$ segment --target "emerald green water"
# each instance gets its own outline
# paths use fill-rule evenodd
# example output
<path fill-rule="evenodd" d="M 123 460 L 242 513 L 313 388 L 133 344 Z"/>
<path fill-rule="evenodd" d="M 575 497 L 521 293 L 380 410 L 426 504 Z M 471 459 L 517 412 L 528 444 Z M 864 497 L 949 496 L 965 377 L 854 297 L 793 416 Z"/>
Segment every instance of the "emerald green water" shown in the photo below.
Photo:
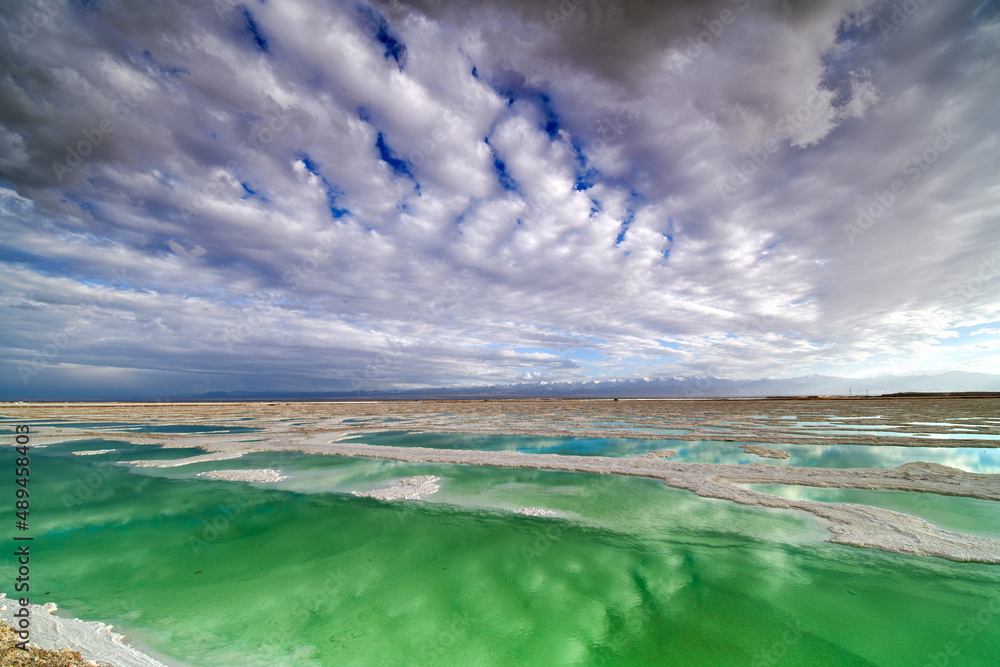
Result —
<path fill-rule="evenodd" d="M 140 458 L 187 456 L 188 452 L 93 441 L 32 450 L 33 602 L 56 601 L 67 615 L 108 622 L 175 665 L 654 665 L 777 664 L 806 665 L 925 665 L 952 643 L 960 652 L 948 664 L 991 665 L 1000 653 L 1000 567 L 913 557 L 824 543 L 825 531 L 807 514 L 750 508 L 698 497 L 651 480 L 572 473 L 399 463 L 291 454 L 257 454 L 241 459 L 159 470 L 127 468 L 110 462 Z M 388 478 L 420 474 L 441 475 L 442 490 L 425 501 L 387 503 L 330 491 L 368 487 Z M 291 476 L 278 485 L 253 485 L 194 478 L 201 469 L 270 467 Z M 520 517 L 501 508 L 544 507 L 571 515 L 573 520 Z M 124 451 L 87 457 L 67 453 L 74 449 L 108 449 L 118 446 Z M 13 469 L 14 451 L 6 446 L 0 450 L 4 471 Z M 14 562 L 5 555 L 0 581 L 11 582 Z M 10 475 L 5 475 L 2 494 L 11 497 Z"/>

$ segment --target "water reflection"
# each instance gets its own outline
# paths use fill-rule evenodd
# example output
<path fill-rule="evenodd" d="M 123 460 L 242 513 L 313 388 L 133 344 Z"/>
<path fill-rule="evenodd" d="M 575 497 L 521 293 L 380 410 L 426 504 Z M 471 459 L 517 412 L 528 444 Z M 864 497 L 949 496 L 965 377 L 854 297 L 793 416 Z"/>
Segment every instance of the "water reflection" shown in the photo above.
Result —
<path fill-rule="evenodd" d="M 996 538 L 1000 538 L 1000 504 L 994 501 L 907 491 L 821 488 L 790 485 L 774 485 L 750 484 L 739 486 L 789 499 L 821 502 L 863 504 L 901 512 L 920 517 L 943 529 Z"/>
<path fill-rule="evenodd" d="M 395 431 L 358 436 L 351 440 L 374 445 L 491 451 L 517 451 L 525 453 L 623 457 L 638 456 L 658 449 L 673 449 L 679 453 L 671 461 L 705 463 L 734 464 L 763 463 L 804 467 L 835 468 L 893 468 L 908 462 L 921 461 L 941 464 L 972 472 L 992 474 L 1000 473 L 1000 449 L 967 447 L 912 447 L 888 445 L 783 444 L 763 443 L 766 447 L 784 450 L 790 455 L 788 459 L 764 459 L 741 450 L 740 445 L 762 443 L 741 442 L 625 439 L 621 438 L 549 437 L 462 433 L 422 433 Z"/>

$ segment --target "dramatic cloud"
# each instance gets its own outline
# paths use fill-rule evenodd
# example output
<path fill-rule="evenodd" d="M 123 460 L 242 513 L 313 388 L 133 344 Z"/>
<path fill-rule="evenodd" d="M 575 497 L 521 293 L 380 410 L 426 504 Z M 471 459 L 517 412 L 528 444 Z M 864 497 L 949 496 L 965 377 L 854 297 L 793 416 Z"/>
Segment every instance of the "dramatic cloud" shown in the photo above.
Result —
<path fill-rule="evenodd" d="M 963 1 L 621 0 L 346 2 L 187 2 L 34 0 L 0 6 L 0 394 L 13 398 L 107 395 L 164 397 L 216 390 L 328 391 L 489 383 L 702 375 L 746 378 L 821 373 L 855 375 L 953 370 L 1000 372 L 1000 159 L 995 99 L 1000 86 L 1000 20 L 995 3 Z"/>

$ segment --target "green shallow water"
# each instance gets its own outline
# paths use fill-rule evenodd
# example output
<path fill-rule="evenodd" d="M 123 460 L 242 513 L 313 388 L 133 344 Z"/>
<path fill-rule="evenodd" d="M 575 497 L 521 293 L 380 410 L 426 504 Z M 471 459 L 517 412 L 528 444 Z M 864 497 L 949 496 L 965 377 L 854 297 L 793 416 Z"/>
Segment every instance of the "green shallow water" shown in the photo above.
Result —
<path fill-rule="evenodd" d="M 807 514 L 750 508 L 698 497 L 651 480 L 557 472 L 411 464 L 287 454 L 258 454 L 241 459 L 159 470 L 114 466 L 115 454 L 79 457 L 65 453 L 72 448 L 132 447 L 94 441 L 32 451 L 33 602 L 56 601 L 67 615 L 108 622 L 177 665 L 697 665 L 731 664 L 928 665 L 948 647 L 961 651 L 949 664 L 990 665 L 1000 653 L 1000 571 L 998 567 L 905 556 L 824 543 L 825 531 Z M 442 490 L 427 501 L 388 503 L 328 491 L 368 487 L 390 477 L 432 473 L 443 477 Z M 278 466 L 291 477 L 277 486 L 212 481 L 192 476 L 206 469 L 263 467 Z M 524 517 L 496 508 L 542 506 L 574 516 L 573 520 Z M 0 581 L 12 581 L 13 561 L 5 555 Z M 10 471 L 15 453 L 5 446 L 0 461 Z M 179 450 L 140 450 L 174 458 Z"/>

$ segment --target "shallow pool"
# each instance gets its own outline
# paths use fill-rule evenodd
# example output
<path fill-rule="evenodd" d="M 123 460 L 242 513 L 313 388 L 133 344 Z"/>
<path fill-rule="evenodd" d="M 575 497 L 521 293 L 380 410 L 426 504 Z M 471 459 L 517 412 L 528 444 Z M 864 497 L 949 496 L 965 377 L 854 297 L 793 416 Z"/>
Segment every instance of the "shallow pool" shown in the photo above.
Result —
<path fill-rule="evenodd" d="M 655 450 L 672 449 L 679 453 L 670 461 L 735 464 L 764 463 L 805 467 L 838 468 L 890 468 L 914 461 L 932 462 L 978 473 L 1000 473 L 1000 448 L 950 447 L 908 447 L 888 445 L 853 445 L 763 444 L 769 448 L 783 450 L 789 454 L 789 459 L 766 459 L 742 451 L 739 445 L 760 443 L 576 437 L 550 437 L 465 433 L 426 433 L 396 431 L 366 434 L 348 440 L 374 445 L 486 451 L 517 451 L 525 453 L 623 457 L 638 456 Z"/>

